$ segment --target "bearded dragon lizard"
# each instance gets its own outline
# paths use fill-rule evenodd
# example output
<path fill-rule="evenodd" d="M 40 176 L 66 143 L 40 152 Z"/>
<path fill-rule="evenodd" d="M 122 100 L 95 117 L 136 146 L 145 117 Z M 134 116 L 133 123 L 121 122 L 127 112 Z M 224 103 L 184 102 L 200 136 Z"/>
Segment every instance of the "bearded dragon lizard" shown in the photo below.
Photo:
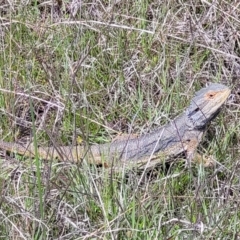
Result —
<path fill-rule="evenodd" d="M 149 133 L 136 137 L 104 144 L 94 145 L 89 147 L 77 146 L 45 147 L 37 147 L 37 153 L 39 158 L 49 160 L 56 159 L 74 162 L 78 162 L 86 159 L 89 163 L 100 164 L 106 166 L 111 166 L 117 164 L 125 165 L 138 164 L 138 166 L 147 164 L 152 166 L 162 161 L 170 156 L 175 156 L 181 153 L 185 153 L 187 160 L 193 160 L 196 150 L 203 136 L 203 132 L 205 131 L 207 124 L 217 116 L 221 107 L 228 97 L 230 93 L 230 89 L 226 86 L 218 83 L 213 83 L 197 92 L 193 98 L 188 108 L 180 115 L 169 123 Z M 0 148 L 10 152 L 14 152 L 18 154 L 30 157 L 34 157 L 36 153 L 36 149 L 31 145 L 25 146 L 15 143 L 6 142 L 0 140 Z"/>

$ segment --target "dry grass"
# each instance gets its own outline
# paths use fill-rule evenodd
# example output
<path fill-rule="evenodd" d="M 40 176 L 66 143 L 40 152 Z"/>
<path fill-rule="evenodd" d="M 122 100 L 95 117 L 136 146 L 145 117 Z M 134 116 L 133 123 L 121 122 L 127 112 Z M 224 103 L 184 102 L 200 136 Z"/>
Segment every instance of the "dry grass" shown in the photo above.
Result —
<path fill-rule="evenodd" d="M 240 218 L 239 213 L 239 122 L 240 84 L 238 79 L 240 74 L 240 14 L 238 1 L 168 1 L 152 0 L 132 1 L 128 0 L 116 1 L 41 1 L 10 1 L 0 0 L 0 82 L 1 138 L 11 141 L 25 142 L 33 138 L 38 145 L 58 144 L 73 145 L 82 141 L 89 143 L 101 143 L 109 141 L 121 132 L 141 134 L 163 124 L 183 111 L 195 91 L 209 82 L 221 82 L 233 88 L 232 95 L 222 113 L 211 125 L 199 151 L 213 155 L 218 162 L 214 169 L 204 169 L 199 165 L 187 170 L 179 163 L 157 169 L 155 172 L 143 175 L 135 173 L 109 176 L 104 169 L 96 169 L 88 165 L 80 166 L 64 162 L 48 162 L 37 159 L 23 159 L 18 156 L 3 156 L 1 160 L 0 187 L 0 239 L 206 239 L 239 239 Z"/>

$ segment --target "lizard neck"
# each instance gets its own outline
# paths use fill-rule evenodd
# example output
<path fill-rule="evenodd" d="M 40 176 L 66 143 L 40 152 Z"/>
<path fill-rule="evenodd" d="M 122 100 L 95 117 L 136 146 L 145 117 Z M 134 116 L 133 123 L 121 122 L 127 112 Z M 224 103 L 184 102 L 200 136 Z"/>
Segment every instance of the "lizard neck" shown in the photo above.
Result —
<path fill-rule="evenodd" d="M 189 136 L 193 135 L 197 135 L 201 132 L 202 132 L 206 129 L 206 125 L 203 126 L 198 128 L 194 127 L 194 126 L 186 113 L 186 111 L 184 112 L 173 120 L 169 121 L 171 122 L 167 124 L 158 130 L 159 131 L 161 131 L 163 128 L 166 133 L 166 134 L 163 135 L 163 137 L 165 136 L 170 137 L 174 139 L 178 139 L 179 141 L 184 140 Z"/>
<path fill-rule="evenodd" d="M 219 112 L 220 112 L 220 108 L 207 117 L 208 116 L 205 116 L 203 112 L 201 112 L 201 109 L 197 109 L 198 113 L 199 111 L 200 113 L 196 114 L 195 115 L 196 111 L 191 111 L 190 107 L 189 109 L 188 107 L 184 113 L 185 115 L 185 119 L 186 127 L 190 128 L 188 129 L 203 131 L 205 130 L 208 124 L 209 123 L 218 116 Z"/>

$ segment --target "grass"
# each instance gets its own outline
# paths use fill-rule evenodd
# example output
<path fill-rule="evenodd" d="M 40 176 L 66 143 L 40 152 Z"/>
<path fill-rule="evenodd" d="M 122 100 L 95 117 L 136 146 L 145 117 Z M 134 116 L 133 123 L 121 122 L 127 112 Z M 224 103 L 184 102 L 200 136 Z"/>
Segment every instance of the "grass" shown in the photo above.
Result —
<path fill-rule="evenodd" d="M 180 161 L 144 174 L 134 172 L 109 175 L 108 170 L 84 164 L 80 165 L 62 162 L 23 158 L 17 155 L 6 156 L 4 152 L 1 159 L 0 188 L 0 239 L 221 239 L 238 239 L 240 223 L 239 210 L 239 82 L 239 12 L 237 3 L 224 1 L 215 2 L 207 1 L 128 1 L 64 1 L 38 1 L 3 1 L 0 7 L 0 86 L 1 138 L 8 141 L 27 142 L 32 138 L 35 145 L 47 146 L 53 142 L 58 145 L 74 145 L 83 142 L 88 144 L 109 142 L 120 133 L 146 133 L 157 127 L 166 123 L 184 110 L 195 92 L 208 82 L 221 82 L 233 88 L 231 97 L 219 117 L 212 122 L 199 149 L 200 153 L 212 155 L 218 162 L 214 168 L 204 168 L 200 165 L 194 165 L 189 169 L 184 168 L 184 163 Z"/>

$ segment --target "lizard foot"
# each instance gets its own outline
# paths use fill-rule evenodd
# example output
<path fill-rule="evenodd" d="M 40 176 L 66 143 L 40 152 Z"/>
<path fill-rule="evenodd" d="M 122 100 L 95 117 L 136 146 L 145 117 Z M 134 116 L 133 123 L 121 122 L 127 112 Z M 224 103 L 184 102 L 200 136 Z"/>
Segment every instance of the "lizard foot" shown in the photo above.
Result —
<path fill-rule="evenodd" d="M 198 153 L 197 153 L 194 158 L 193 161 L 199 164 L 203 164 L 204 167 L 214 167 L 216 165 L 216 161 L 214 160 L 213 156 L 209 155 L 211 156 L 204 155 L 206 154 L 201 155 Z"/>

